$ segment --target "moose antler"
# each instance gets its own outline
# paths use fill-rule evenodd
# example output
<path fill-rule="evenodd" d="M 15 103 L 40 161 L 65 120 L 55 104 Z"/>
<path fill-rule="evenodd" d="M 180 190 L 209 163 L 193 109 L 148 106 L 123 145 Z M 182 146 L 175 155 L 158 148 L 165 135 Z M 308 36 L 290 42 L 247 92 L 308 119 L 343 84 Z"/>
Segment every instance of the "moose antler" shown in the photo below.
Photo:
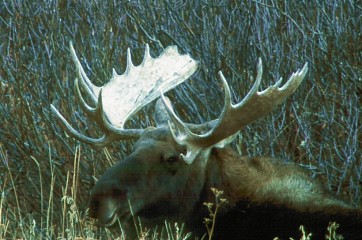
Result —
<path fill-rule="evenodd" d="M 229 85 L 220 70 L 219 74 L 223 84 L 225 94 L 224 107 L 219 118 L 206 123 L 213 127 L 208 132 L 201 134 L 194 133 L 174 112 L 171 105 L 168 101 L 164 101 L 168 113 L 174 125 L 168 124 L 175 140 L 178 144 L 186 146 L 187 150 L 186 155 L 181 155 L 185 162 L 191 164 L 201 151 L 216 145 L 224 145 L 224 142 L 229 142 L 229 140 L 243 128 L 250 123 L 272 111 L 274 107 L 281 103 L 287 97 L 295 91 L 305 76 L 308 70 L 308 64 L 306 63 L 301 70 L 294 73 L 284 85 L 279 87 L 283 78 L 280 78 L 275 84 L 260 92 L 258 90 L 261 81 L 262 73 L 262 63 L 260 58 L 257 69 L 257 75 L 256 80 L 252 88 L 242 101 L 234 105 L 231 100 L 231 95 Z M 197 130 L 197 127 L 193 126 L 192 130 Z M 204 128 L 205 123 L 198 128 Z M 165 99 L 163 94 L 160 96 Z"/>
<path fill-rule="evenodd" d="M 52 111 L 62 122 L 66 130 L 71 136 L 96 148 L 102 148 L 112 142 L 118 140 L 137 138 L 142 134 L 143 129 L 124 129 L 124 124 L 132 115 L 155 99 L 159 97 L 162 91 L 167 91 L 175 87 L 190 77 L 197 70 L 197 62 L 188 55 L 180 55 L 176 46 L 167 47 L 159 57 L 155 58 L 150 57 L 149 46 L 146 45 L 144 58 L 142 63 L 138 66 L 133 65 L 131 58 L 130 49 L 127 50 L 127 66 L 125 71 L 122 75 L 118 75 L 113 68 L 113 75 L 110 81 L 102 87 L 98 87 L 91 83 L 84 70 L 76 54 L 71 41 L 70 43 L 70 49 L 73 60 L 76 66 L 79 80 L 75 80 L 76 94 L 85 113 L 96 122 L 104 134 L 101 138 L 92 138 L 85 136 L 74 129 L 65 119 L 53 105 L 51 105 Z M 89 106 L 83 98 L 79 87 L 79 83 L 91 100 L 93 107 Z"/>

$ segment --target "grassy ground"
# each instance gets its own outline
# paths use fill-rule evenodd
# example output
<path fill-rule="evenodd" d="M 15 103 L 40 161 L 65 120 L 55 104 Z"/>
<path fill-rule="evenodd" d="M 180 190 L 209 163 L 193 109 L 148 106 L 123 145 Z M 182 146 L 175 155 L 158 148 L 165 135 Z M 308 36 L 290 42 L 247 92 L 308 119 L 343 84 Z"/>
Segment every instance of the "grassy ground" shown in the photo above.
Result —
<path fill-rule="evenodd" d="M 114 162 L 127 156 L 131 151 L 132 142 L 119 143 L 98 152 L 70 138 L 64 133 L 50 113 L 49 104 L 53 102 L 81 132 L 93 136 L 100 132 L 84 116 L 74 101 L 73 84 L 75 69 L 69 54 L 68 44 L 71 40 L 92 82 L 100 85 L 110 78 L 113 66 L 119 74 L 124 71 L 127 47 L 132 49 L 133 63 L 141 63 L 145 43 L 150 43 L 151 55 L 156 56 L 168 45 L 178 45 L 180 52 L 187 52 L 200 62 L 200 69 L 188 82 L 171 92 L 171 98 L 183 120 L 197 123 L 217 117 L 223 104 L 221 84 L 216 74 L 221 69 L 233 89 L 234 101 L 240 100 L 251 86 L 258 57 L 262 58 L 264 65 L 263 87 L 271 84 L 281 77 L 286 77 L 309 61 L 310 70 L 306 80 L 293 96 L 269 116 L 247 127 L 233 146 L 243 154 L 272 156 L 308 167 L 314 175 L 322 176 L 327 186 L 338 194 L 347 198 L 356 206 L 361 206 L 362 158 L 361 144 L 362 46 L 361 1 L 334 0 L 318 1 L 291 1 L 281 0 L 259 1 L 250 0 L 234 1 L 212 0 L 198 1 L 93 1 L 51 0 L 45 1 L 0 1 L 0 194 L 0 239 L 31 239 L 78 238 L 112 239 L 112 233 L 105 229 L 96 227 L 87 216 L 86 206 L 90 190 L 96 179 Z M 129 126 L 145 127 L 153 124 L 152 113 L 153 105 L 144 109 L 129 122 Z M 177 235 L 173 225 L 171 233 Z"/>

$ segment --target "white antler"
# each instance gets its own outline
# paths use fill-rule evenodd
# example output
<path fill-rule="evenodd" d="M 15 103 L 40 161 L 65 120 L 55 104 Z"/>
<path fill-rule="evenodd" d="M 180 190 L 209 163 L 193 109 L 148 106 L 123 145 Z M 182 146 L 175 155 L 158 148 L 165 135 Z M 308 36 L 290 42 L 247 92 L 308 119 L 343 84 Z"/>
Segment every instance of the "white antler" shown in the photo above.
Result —
<path fill-rule="evenodd" d="M 263 116 L 269 113 L 287 97 L 295 91 L 305 76 L 308 70 L 307 62 L 302 69 L 293 74 L 283 86 L 279 88 L 282 78 L 275 84 L 260 92 L 258 90 L 261 81 L 262 73 L 262 63 L 259 58 L 257 78 L 252 88 L 242 101 L 234 105 L 231 101 L 231 96 L 230 89 L 222 73 L 219 72 L 224 88 L 225 96 L 225 101 L 223 110 L 219 118 L 212 121 L 206 124 L 212 126 L 211 130 L 203 134 L 197 134 L 191 131 L 188 127 L 174 112 L 170 103 L 165 101 L 166 108 L 174 124 L 174 127 L 170 125 L 170 128 L 175 140 L 178 144 L 186 146 L 187 150 L 187 155 L 180 155 L 187 163 L 191 164 L 201 151 L 233 138 L 240 130 L 250 123 Z M 199 129 L 204 128 L 205 124 L 202 124 Z M 197 130 L 197 127 L 192 128 Z"/>
<path fill-rule="evenodd" d="M 130 49 L 127 50 L 127 67 L 123 75 L 118 75 L 113 69 L 113 75 L 110 81 L 100 88 L 91 83 L 79 61 L 71 42 L 70 49 L 73 60 L 77 68 L 78 76 L 79 80 L 75 82 L 78 97 L 84 110 L 99 126 L 105 135 L 98 139 L 89 138 L 81 134 L 74 129 L 57 110 L 52 104 L 52 110 L 55 114 L 63 123 L 68 133 L 75 138 L 99 148 L 103 147 L 113 141 L 123 139 L 138 138 L 143 131 L 137 130 L 124 129 L 124 124 L 132 115 L 155 99 L 159 97 L 161 93 L 170 90 L 190 77 L 197 70 L 197 62 L 188 55 L 180 55 L 176 46 L 167 47 L 159 57 L 153 59 L 150 55 L 148 45 L 146 45 L 144 58 L 142 63 L 138 66 L 133 65 L 131 58 Z M 79 88 L 78 83 L 80 84 L 90 98 L 94 107 L 90 106 L 84 101 Z"/>

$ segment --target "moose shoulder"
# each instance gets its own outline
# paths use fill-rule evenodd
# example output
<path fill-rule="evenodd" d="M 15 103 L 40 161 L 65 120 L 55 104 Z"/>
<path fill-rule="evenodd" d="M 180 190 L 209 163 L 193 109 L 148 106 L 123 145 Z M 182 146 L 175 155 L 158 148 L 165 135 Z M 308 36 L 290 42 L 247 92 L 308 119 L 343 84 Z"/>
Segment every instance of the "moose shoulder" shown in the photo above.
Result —
<path fill-rule="evenodd" d="M 90 198 L 90 208 L 91 216 L 97 219 L 100 224 L 110 228 L 118 219 L 127 230 L 131 231 L 132 219 L 130 205 L 134 214 L 141 218 L 142 225 L 150 227 L 164 224 L 164 220 L 175 222 L 184 222 L 188 230 L 199 236 L 205 234 L 206 230 L 203 221 L 209 214 L 204 202 L 214 202 L 215 197 L 211 189 L 215 188 L 223 191 L 227 202 L 221 209 L 216 220 L 215 239 L 272 239 L 277 236 L 283 239 L 300 237 L 298 227 L 303 224 L 308 232 L 313 232 L 314 239 L 323 239 L 329 221 L 336 221 L 341 225 L 340 232 L 350 239 L 359 239 L 362 235 L 362 211 L 337 198 L 320 183 L 299 167 L 266 157 L 248 157 L 240 156 L 227 146 L 246 125 L 270 112 L 287 97 L 295 91 L 307 73 L 307 64 L 299 71 L 293 74 L 284 85 L 280 86 L 282 80 L 260 92 L 258 91 L 262 74 L 261 60 L 258 65 L 258 73 L 254 85 L 244 99 L 235 105 L 231 103 L 231 96 L 229 86 L 220 71 L 220 77 L 225 91 L 224 108 L 219 118 L 202 124 L 194 124 L 184 123 L 174 112 L 170 102 L 163 94 L 186 80 L 194 73 L 197 67 L 197 62 L 187 55 L 180 55 L 175 47 L 169 47 L 157 58 L 151 58 L 147 45 L 143 62 L 138 66 L 133 65 L 128 51 L 126 72 L 120 76 L 114 72 L 111 81 L 102 87 L 95 87 L 87 77 L 76 55 L 72 45 L 69 46 L 78 72 L 78 80 L 76 80 L 76 94 L 83 109 L 97 124 L 104 133 L 102 137 L 96 139 L 85 136 L 75 130 L 51 104 L 53 112 L 61 121 L 65 129 L 71 136 L 96 148 L 102 148 L 117 140 L 138 139 L 131 154 L 108 169 L 94 186 Z M 156 127 L 144 129 L 124 129 L 124 123 L 137 111 L 159 97 L 155 112 Z M 79 82 L 91 101 L 91 106 L 84 101 L 79 88 Z"/>

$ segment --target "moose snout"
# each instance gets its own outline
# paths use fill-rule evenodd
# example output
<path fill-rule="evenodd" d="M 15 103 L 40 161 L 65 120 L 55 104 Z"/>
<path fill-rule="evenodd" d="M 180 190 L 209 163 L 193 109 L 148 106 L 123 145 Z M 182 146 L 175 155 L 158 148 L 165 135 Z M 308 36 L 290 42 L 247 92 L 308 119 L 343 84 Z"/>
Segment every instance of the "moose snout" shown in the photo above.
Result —
<path fill-rule="evenodd" d="M 127 196 L 127 190 L 119 186 L 116 182 L 110 181 L 99 181 L 93 189 L 91 193 L 89 205 L 90 217 L 99 219 L 103 219 L 106 221 L 114 215 L 117 211 L 122 203 L 126 200 Z"/>

